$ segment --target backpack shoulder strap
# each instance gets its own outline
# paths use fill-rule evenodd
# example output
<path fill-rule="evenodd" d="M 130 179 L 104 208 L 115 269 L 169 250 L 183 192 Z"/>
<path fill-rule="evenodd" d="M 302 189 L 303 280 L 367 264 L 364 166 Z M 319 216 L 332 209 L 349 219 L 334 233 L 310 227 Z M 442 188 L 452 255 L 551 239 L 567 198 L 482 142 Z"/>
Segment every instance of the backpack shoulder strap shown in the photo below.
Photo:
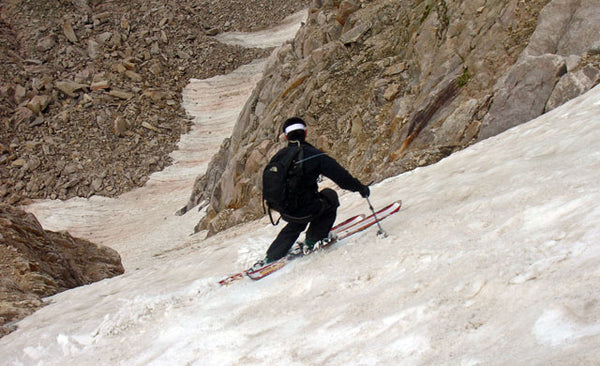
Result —
<path fill-rule="evenodd" d="M 267 205 L 265 204 L 266 202 L 263 195 L 262 202 L 263 211 L 265 214 L 268 213 L 270 220 L 271 224 L 275 226 L 280 222 L 281 218 L 280 216 L 277 221 L 274 221 L 273 219 L 272 212 L 271 208 Z"/>
<path fill-rule="evenodd" d="M 274 221 L 272 216 L 272 212 L 270 208 L 268 208 L 268 212 L 270 220 L 272 225 L 277 226 L 279 223 L 281 219 L 281 215 L 277 220 L 278 221 Z"/>

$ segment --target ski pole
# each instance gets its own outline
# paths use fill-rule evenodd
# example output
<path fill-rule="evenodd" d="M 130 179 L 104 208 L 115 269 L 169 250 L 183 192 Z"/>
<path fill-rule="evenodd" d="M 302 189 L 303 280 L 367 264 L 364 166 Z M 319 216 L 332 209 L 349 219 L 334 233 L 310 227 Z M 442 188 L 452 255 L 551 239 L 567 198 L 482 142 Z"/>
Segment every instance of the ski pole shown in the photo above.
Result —
<path fill-rule="evenodd" d="M 370 209 L 373 214 L 373 216 L 375 219 L 378 226 L 378 230 L 377 235 L 383 235 L 383 237 L 387 237 L 388 235 L 383 229 L 381 225 L 380 224 L 379 219 L 378 219 L 374 209 L 368 197 L 364 197 L 367 201 Z"/>

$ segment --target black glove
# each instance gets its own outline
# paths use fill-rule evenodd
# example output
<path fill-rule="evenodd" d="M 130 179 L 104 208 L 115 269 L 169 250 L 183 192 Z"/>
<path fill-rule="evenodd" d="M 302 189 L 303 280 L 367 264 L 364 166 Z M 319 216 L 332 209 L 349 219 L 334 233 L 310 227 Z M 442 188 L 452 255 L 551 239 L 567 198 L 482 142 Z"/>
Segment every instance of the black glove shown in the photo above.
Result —
<path fill-rule="evenodd" d="M 370 194 L 370 190 L 368 186 L 365 185 L 358 191 L 363 198 L 368 198 Z"/>

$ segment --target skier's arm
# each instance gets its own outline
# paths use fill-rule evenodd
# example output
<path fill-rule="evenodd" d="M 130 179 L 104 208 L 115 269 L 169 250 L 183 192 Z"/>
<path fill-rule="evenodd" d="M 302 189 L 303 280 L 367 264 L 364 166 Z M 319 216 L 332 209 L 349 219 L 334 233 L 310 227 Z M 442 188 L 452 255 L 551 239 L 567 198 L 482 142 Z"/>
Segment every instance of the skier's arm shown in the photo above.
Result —
<path fill-rule="evenodd" d="M 364 192 L 366 187 L 368 191 L 368 187 L 364 186 L 359 180 L 354 177 L 345 169 L 334 159 L 327 155 L 323 155 L 320 159 L 321 167 L 321 173 L 325 176 L 329 178 L 337 184 L 340 188 L 348 190 L 355 192 Z"/>

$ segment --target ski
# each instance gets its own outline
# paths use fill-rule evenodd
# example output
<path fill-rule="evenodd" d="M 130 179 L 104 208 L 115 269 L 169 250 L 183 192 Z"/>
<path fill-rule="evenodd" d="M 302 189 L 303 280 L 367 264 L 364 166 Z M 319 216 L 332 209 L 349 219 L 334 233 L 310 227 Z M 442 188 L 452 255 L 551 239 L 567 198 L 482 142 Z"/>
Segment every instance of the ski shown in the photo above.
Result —
<path fill-rule="evenodd" d="M 373 214 L 366 217 L 362 220 L 349 227 L 343 229 L 337 232 L 337 241 L 344 239 L 354 234 L 362 231 L 366 229 L 387 217 L 399 211 L 402 205 L 402 201 L 398 200 L 381 209 Z M 336 242 L 331 242 L 324 246 L 328 246 Z"/>
<path fill-rule="evenodd" d="M 239 280 L 243 279 L 244 275 L 248 275 L 251 279 L 250 274 L 255 276 L 260 274 L 261 278 L 269 274 L 282 267 L 285 263 L 281 264 L 286 257 L 281 259 L 273 262 L 266 266 L 254 271 L 251 268 L 247 270 L 237 273 L 231 275 L 220 281 L 219 282 L 220 285 L 228 285 Z M 365 216 L 361 214 L 353 216 L 347 219 L 335 226 L 331 230 L 331 234 L 335 235 L 348 229 L 365 219 Z"/>
<path fill-rule="evenodd" d="M 325 242 L 316 249 L 306 254 L 301 251 L 299 252 L 288 254 L 287 256 L 275 261 L 255 270 L 250 269 L 244 273 L 253 280 L 258 280 L 263 278 L 282 268 L 290 261 L 299 257 L 303 257 L 323 248 L 328 247 L 350 236 L 365 230 L 378 222 L 399 211 L 403 201 L 398 200 L 381 209 L 373 214 L 351 224 L 342 226 L 340 223 L 334 233 L 333 239 Z M 375 220 L 376 216 L 379 220 Z"/>

